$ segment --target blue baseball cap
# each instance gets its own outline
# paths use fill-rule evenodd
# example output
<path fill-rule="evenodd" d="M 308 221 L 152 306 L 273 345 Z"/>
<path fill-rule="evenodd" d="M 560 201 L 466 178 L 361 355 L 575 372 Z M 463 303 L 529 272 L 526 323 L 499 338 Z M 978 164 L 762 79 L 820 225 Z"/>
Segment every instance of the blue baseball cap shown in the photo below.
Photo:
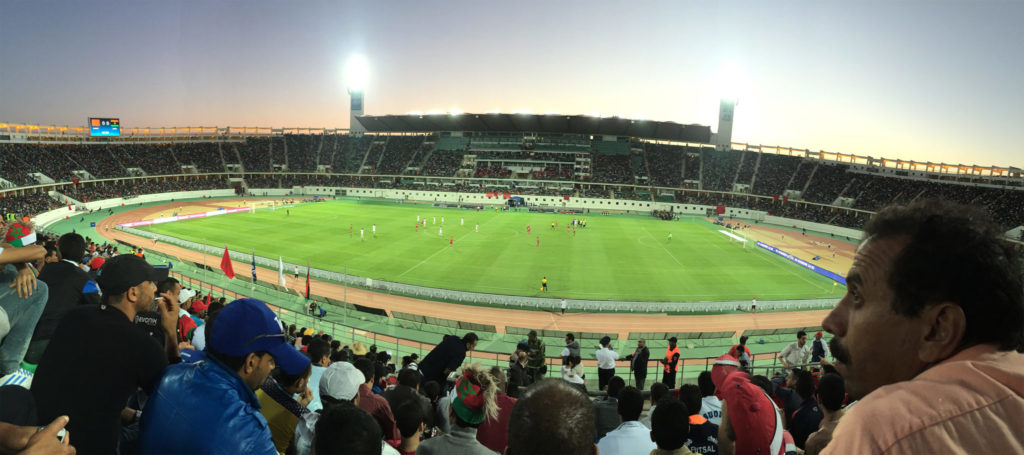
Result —
<path fill-rule="evenodd" d="M 218 353 L 233 357 L 243 357 L 254 352 L 265 351 L 270 353 L 285 373 L 293 375 L 301 373 L 312 364 L 310 359 L 288 344 L 279 319 L 261 300 L 247 298 L 233 301 L 225 306 L 217 316 L 209 334 L 208 346 Z"/>

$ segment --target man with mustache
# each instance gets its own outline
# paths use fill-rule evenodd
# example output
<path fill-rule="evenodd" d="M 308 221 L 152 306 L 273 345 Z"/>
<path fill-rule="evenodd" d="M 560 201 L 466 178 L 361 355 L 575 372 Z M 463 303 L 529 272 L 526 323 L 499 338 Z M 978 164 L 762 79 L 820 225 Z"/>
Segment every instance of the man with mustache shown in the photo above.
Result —
<path fill-rule="evenodd" d="M 1024 448 L 1024 434 L 1018 430 L 1024 415 L 1024 355 L 1017 351 L 1024 350 L 1024 292 L 1019 255 L 1002 237 L 1002 231 L 980 209 L 930 199 L 904 206 L 890 206 L 876 213 L 864 228 L 864 236 L 847 276 L 848 292 L 824 320 L 822 328 L 835 335 L 830 344 L 837 370 L 844 376 L 849 398 L 860 401 L 847 408 L 823 454 L 884 453 L 1021 453 Z"/>

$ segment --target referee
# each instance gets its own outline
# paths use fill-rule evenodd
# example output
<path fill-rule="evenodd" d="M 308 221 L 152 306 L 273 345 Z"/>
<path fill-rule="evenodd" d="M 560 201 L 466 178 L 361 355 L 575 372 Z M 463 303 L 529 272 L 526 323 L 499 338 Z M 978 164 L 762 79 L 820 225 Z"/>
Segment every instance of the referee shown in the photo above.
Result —
<path fill-rule="evenodd" d="M 547 292 L 547 281 L 546 277 L 543 277 L 541 283 L 541 291 L 543 292 Z"/>

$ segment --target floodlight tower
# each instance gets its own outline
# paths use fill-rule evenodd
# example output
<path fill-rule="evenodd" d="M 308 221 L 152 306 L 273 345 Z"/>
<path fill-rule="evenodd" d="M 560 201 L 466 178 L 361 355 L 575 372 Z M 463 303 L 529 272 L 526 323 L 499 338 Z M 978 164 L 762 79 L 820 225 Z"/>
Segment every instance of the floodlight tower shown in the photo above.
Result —
<path fill-rule="evenodd" d="M 346 64 L 345 71 L 345 75 L 347 90 L 350 96 L 350 132 L 357 133 L 362 133 L 366 131 L 365 127 L 357 120 L 357 116 L 364 114 L 364 95 L 369 76 L 369 68 L 366 60 L 362 55 L 357 55 L 350 58 Z"/>
<path fill-rule="evenodd" d="M 715 136 L 715 144 L 717 150 L 727 150 L 731 149 L 731 142 L 735 107 L 738 103 L 737 98 L 722 98 L 720 101 L 720 106 L 718 124 L 718 129 Z"/>

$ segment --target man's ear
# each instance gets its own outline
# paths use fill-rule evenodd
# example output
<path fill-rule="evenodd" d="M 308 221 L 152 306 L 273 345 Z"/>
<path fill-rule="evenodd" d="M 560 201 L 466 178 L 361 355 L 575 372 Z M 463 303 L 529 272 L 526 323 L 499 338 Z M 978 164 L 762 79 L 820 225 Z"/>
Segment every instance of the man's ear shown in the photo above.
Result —
<path fill-rule="evenodd" d="M 247 374 L 251 373 L 257 369 L 261 361 L 261 357 L 255 353 L 248 353 L 243 364 L 243 372 Z"/>
<path fill-rule="evenodd" d="M 919 317 L 923 324 L 920 348 L 918 352 L 919 360 L 925 364 L 933 364 L 951 357 L 961 347 L 966 331 L 966 317 L 961 307 L 953 302 L 943 302 L 923 308 Z"/>

